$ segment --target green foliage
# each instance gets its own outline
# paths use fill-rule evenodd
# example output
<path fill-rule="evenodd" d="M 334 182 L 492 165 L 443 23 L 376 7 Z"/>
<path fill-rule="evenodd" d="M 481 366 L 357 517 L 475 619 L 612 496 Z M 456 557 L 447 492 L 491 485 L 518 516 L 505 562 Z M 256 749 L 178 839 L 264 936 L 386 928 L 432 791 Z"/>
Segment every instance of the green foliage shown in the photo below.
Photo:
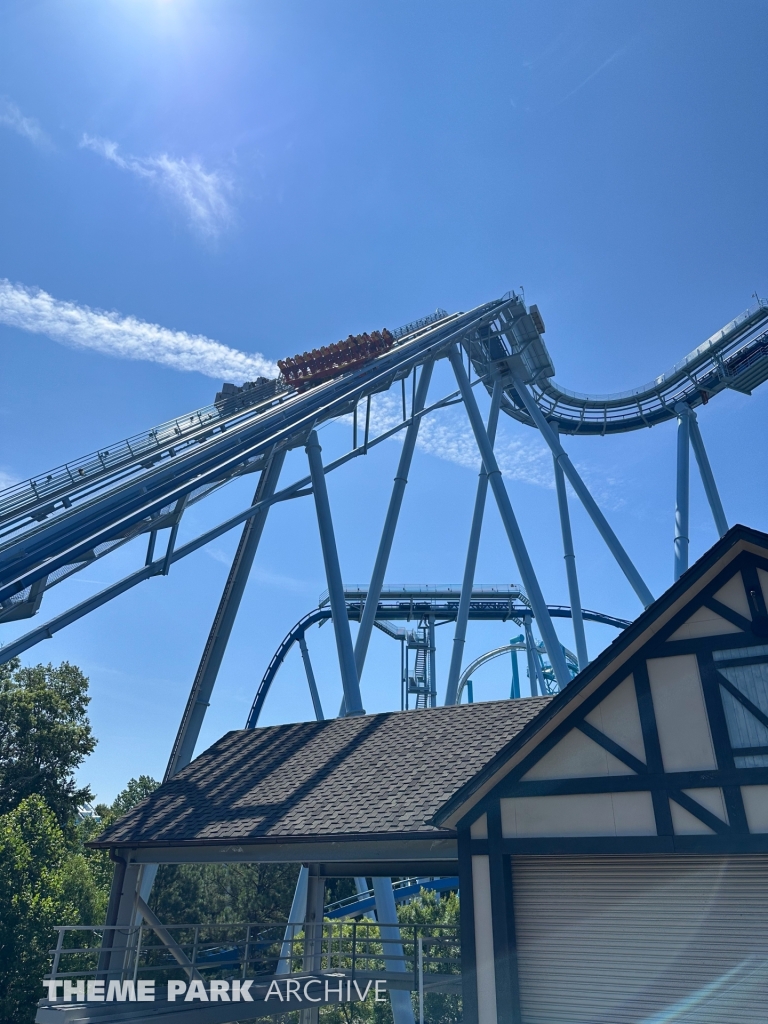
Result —
<path fill-rule="evenodd" d="M 21 668 L 17 658 L 0 667 L 0 815 L 11 811 L 32 794 L 40 795 L 55 815 L 61 828 L 67 831 L 71 828 L 78 807 L 93 797 L 88 787 L 76 788 L 74 772 L 96 745 L 87 717 L 88 695 L 88 680 L 78 668 L 65 662 L 56 667 L 50 664 Z"/>
<path fill-rule="evenodd" d="M 106 816 L 110 821 L 102 821 L 102 827 L 125 814 L 151 794 L 161 783 L 147 775 L 140 775 L 137 779 L 131 778 L 124 789 L 120 792 L 110 806 L 106 810 Z M 104 804 L 99 806 L 103 808 Z"/>
<path fill-rule="evenodd" d="M 419 897 L 399 908 L 397 916 L 403 925 L 425 924 L 459 926 L 459 896 L 455 891 L 442 895 L 430 890 L 422 890 Z M 425 994 L 425 1024 L 460 1024 L 462 1017 L 461 996 L 438 992 Z M 459 945 L 446 948 L 441 954 L 435 946 L 424 955 L 447 955 L 455 959 L 459 958 Z M 441 973 L 460 973 L 458 965 L 452 967 L 444 963 L 438 965 Z"/>
<path fill-rule="evenodd" d="M 0 817 L 0 1019 L 9 1024 L 26 1024 L 33 1020 L 36 1003 L 42 993 L 40 980 L 49 968 L 48 954 L 54 935 L 53 926 L 72 916 L 74 909 L 68 902 L 65 868 L 67 857 L 67 843 L 55 816 L 40 795 L 32 795 L 23 800 L 9 812 Z"/>
<path fill-rule="evenodd" d="M 398 908 L 398 920 L 404 925 L 426 924 L 455 926 L 459 926 L 459 895 L 454 891 L 442 895 L 432 890 L 422 889 L 418 897 Z"/>
<path fill-rule="evenodd" d="M 96 745 L 88 719 L 88 681 L 81 671 L 68 663 L 21 668 L 17 658 L 0 668 L 0 1020 L 9 1024 L 28 1024 L 33 1020 L 36 1003 L 41 994 L 40 980 L 49 968 L 48 952 L 55 938 L 55 924 L 101 924 L 105 917 L 113 868 L 106 852 L 89 850 L 85 844 L 159 785 L 147 775 L 132 779 L 111 805 L 105 808 L 101 823 L 92 819 L 77 820 L 77 808 L 93 798 L 89 788 L 75 786 L 74 772 Z"/>
<path fill-rule="evenodd" d="M 299 870 L 295 865 L 269 864 L 192 864 L 188 865 L 161 865 L 149 903 L 164 923 L 201 923 L 242 922 L 267 923 L 287 920 Z"/>
<path fill-rule="evenodd" d="M 430 890 L 422 890 L 419 896 L 408 903 L 398 907 L 398 921 L 404 926 L 402 934 L 407 956 L 411 947 L 406 926 L 421 925 L 445 925 L 459 927 L 459 898 L 457 893 L 449 893 L 443 896 Z M 320 1008 L 320 1024 L 393 1024 L 393 1017 L 389 1001 L 378 1003 L 369 998 L 363 1003 L 349 1003 Z M 428 993 L 425 998 L 424 1024 L 460 1024 L 462 1019 L 461 996 L 441 993 Z M 441 973 L 459 973 L 459 968 L 442 964 Z M 414 993 L 412 997 L 415 1017 L 418 1021 L 418 996 Z M 451 956 L 458 957 L 458 948 L 453 948 L 446 951 Z"/>
<path fill-rule="evenodd" d="M 160 783 L 145 774 L 131 780 L 111 804 L 96 807 L 101 820 L 77 818 L 77 808 L 93 798 L 88 787 L 76 787 L 74 773 L 96 744 L 88 720 L 88 680 L 78 668 L 66 663 L 22 668 L 17 659 L 0 668 L 0 1023 L 31 1024 L 40 992 L 40 980 L 49 968 L 49 950 L 55 940 L 54 925 L 98 925 L 104 922 L 113 872 L 107 851 L 89 849 L 87 844 L 108 826 L 151 794 Z M 298 866 L 278 864 L 194 864 L 160 866 L 149 902 L 164 923 L 267 923 L 287 920 L 298 874 Z M 412 947 L 407 925 L 458 925 L 458 896 L 422 892 L 421 896 L 398 910 L 408 954 Z M 321 1008 L 321 1024 L 393 1024 L 390 1002 L 376 1003 L 370 998 L 366 1002 Z M 457 1024 L 461 1019 L 460 996 L 429 993 L 425 1001 L 425 1020 L 432 1024 Z M 334 880 L 327 895 L 330 901 L 351 894 L 352 880 Z M 284 1018 L 293 1024 L 293 1013 Z"/>

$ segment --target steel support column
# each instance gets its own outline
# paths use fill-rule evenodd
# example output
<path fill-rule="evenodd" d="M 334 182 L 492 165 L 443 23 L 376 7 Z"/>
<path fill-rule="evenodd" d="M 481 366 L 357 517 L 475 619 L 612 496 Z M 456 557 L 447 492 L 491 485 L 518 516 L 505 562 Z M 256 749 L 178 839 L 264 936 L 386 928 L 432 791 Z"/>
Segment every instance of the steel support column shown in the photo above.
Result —
<path fill-rule="evenodd" d="M 721 537 L 728 531 L 728 524 L 700 431 L 695 411 L 690 410 L 689 423 L 690 439 L 704 488 L 713 516 L 718 533 Z"/>
<path fill-rule="evenodd" d="M 395 901 L 390 877 L 372 877 L 376 905 L 376 909 L 386 968 L 388 972 L 407 973 Z M 410 991 L 390 989 L 389 994 L 395 1024 L 415 1024 Z"/>
<path fill-rule="evenodd" d="M 361 677 L 374 624 L 378 604 L 385 576 L 417 438 L 421 417 L 416 415 L 424 408 L 434 364 L 430 361 L 423 365 L 411 413 L 411 421 L 406 430 L 403 445 L 369 587 L 362 613 L 354 650 L 357 673 Z"/>
<path fill-rule="evenodd" d="M 298 640 L 307 678 L 308 685 L 317 722 L 318 721 L 324 721 L 325 717 L 322 708 L 314 674 L 304 633 L 301 633 Z"/>
<path fill-rule="evenodd" d="M 247 581 L 264 528 L 270 506 L 266 505 L 246 521 L 193 684 L 167 767 L 164 782 L 171 778 L 191 761 L 209 702 L 240 605 Z M 261 475 L 252 504 L 271 498 L 274 493 L 286 453 L 281 451 L 273 454 Z"/>
<path fill-rule="evenodd" d="M 511 699 L 520 698 L 521 696 L 518 664 L 517 657 L 517 651 L 513 649 L 511 653 L 512 682 L 510 696 Z M 512 640 L 512 644 L 519 642 L 516 640 Z"/>
<path fill-rule="evenodd" d="M 530 616 L 524 617 L 524 626 L 526 641 L 526 651 L 531 694 L 533 696 L 537 695 L 537 685 L 542 697 L 546 692 L 540 658 L 536 649 L 535 640 L 533 636 L 531 620 Z"/>
<path fill-rule="evenodd" d="M 674 579 L 677 580 L 688 568 L 689 540 L 689 516 L 690 418 L 690 408 L 684 403 L 679 403 L 674 407 L 677 414 L 676 498 L 675 515 L 674 548 Z"/>
<path fill-rule="evenodd" d="M 454 346 L 448 353 L 473 431 L 516 562 L 524 586 L 529 599 L 557 680 L 561 688 L 565 688 L 570 678 L 565 659 L 531 562 L 485 428 L 458 349 Z"/>
<path fill-rule="evenodd" d="M 572 534 L 564 474 L 561 466 L 553 453 L 554 471 L 562 537 L 573 629 L 579 666 L 579 670 L 583 670 L 589 662 L 586 642 Z M 551 428 L 557 437 L 557 424 L 550 424 Z"/>
<path fill-rule="evenodd" d="M 361 876 L 355 876 L 354 880 L 356 888 L 357 894 L 360 895 L 368 893 L 369 889 L 366 878 Z M 367 920 L 376 921 L 376 915 L 374 910 L 370 910 L 363 915 Z"/>
<path fill-rule="evenodd" d="M 429 667 L 430 683 L 429 702 L 428 706 L 432 707 L 436 706 L 437 700 L 437 679 L 436 656 L 435 616 L 431 614 L 428 619 L 429 655 Z"/>
<path fill-rule="evenodd" d="M 346 712 L 349 717 L 365 714 L 362 704 L 349 623 L 344 596 L 342 579 L 321 455 L 322 450 L 317 437 L 317 433 L 313 430 L 310 434 L 306 447 L 311 477 L 328 587 L 329 598 L 338 654 Z"/>
<path fill-rule="evenodd" d="M 464 653 L 468 619 L 487 494 L 488 477 L 484 467 L 481 463 L 463 577 L 452 650 L 445 700 L 445 705 L 451 705 L 456 703 L 458 685 Z M 501 380 L 497 379 L 494 383 L 491 401 L 491 406 L 486 430 L 491 446 L 494 446 L 501 399 L 503 391 Z"/>
<path fill-rule="evenodd" d="M 136 896 L 140 879 L 140 867 L 135 864 L 123 864 L 117 863 L 115 867 L 107 924 L 119 926 L 119 930 L 104 935 L 104 943 L 110 942 L 106 969 L 109 979 L 120 977 L 130 956 L 135 936 L 133 930 L 136 917 Z"/>
<path fill-rule="evenodd" d="M 170 530 L 162 571 L 162 575 L 169 575 L 174 550 L 182 516 L 189 498 L 188 494 L 177 500 L 174 509 L 174 520 Z"/>
<path fill-rule="evenodd" d="M 645 607 L 653 603 L 653 596 L 615 534 L 557 438 L 527 387 L 519 376 L 513 375 L 515 389 L 524 404 L 526 409 L 545 440 L 600 534 L 635 592 Z"/>

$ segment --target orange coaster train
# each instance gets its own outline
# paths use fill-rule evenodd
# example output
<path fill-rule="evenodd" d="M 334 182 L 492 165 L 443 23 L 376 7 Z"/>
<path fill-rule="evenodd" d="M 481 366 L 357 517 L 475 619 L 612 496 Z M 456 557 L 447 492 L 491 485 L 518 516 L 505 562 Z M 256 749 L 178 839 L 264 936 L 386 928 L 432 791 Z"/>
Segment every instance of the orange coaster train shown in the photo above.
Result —
<path fill-rule="evenodd" d="M 392 334 L 386 328 L 381 331 L 376 331 L 355 336 L 350 335 L 346 340 L 282 360 L 278 360 L 278 366 L 285 382 L 294 386 L 299 390 L 332 378 L 344 371 L 357 367 L 391 348 L 395 340 Z"/>

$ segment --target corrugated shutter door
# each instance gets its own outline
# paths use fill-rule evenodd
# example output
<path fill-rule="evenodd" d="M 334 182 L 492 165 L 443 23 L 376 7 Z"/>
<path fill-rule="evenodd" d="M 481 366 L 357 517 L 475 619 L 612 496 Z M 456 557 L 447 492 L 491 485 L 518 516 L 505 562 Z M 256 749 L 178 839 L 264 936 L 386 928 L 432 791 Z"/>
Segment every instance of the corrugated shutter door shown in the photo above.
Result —
<path fill-rule="evenodd" d="M 768 1019 L 768 857 L 673 857 L 645 856 L 641 857 L 517 857 L 513 859 L 514 894 L 523 1024 L 717 1024 L 765 1024 Z"/>

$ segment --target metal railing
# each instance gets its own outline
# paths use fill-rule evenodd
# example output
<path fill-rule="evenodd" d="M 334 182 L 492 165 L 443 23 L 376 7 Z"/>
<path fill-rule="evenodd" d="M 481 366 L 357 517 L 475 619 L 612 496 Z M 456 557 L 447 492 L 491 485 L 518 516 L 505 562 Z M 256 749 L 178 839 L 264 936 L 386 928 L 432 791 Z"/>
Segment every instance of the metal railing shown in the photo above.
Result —
<path fill-rule="evenodd" d="M 147 921 L 135 926 L 57 926 L 57 945 L 50 950 L 51 970 L 45 980 L 113 979 L 136 982 L 141 979 L 154 979 L 159 985 L 180 978 L 260 978 L 298 974 L 342 972 L 346 978 L 403 975 L 404 987 L 419 988 L 419 945 L 423 949 L 421 969 L 429 989 L 456 989 L 460 980 L 460 937 L 457 925 L 425 924 L 399 925 L 399 940 L 388 934 L 382 938 L 378 923 L 367 921 L 325 921 L 315 924 L 307 923 L 288 928 L 286 923 L 255 923 L 166 925 L 156 931 Z M 384 925 L 385 932 L 394 932 L 393 925 Z"/>

